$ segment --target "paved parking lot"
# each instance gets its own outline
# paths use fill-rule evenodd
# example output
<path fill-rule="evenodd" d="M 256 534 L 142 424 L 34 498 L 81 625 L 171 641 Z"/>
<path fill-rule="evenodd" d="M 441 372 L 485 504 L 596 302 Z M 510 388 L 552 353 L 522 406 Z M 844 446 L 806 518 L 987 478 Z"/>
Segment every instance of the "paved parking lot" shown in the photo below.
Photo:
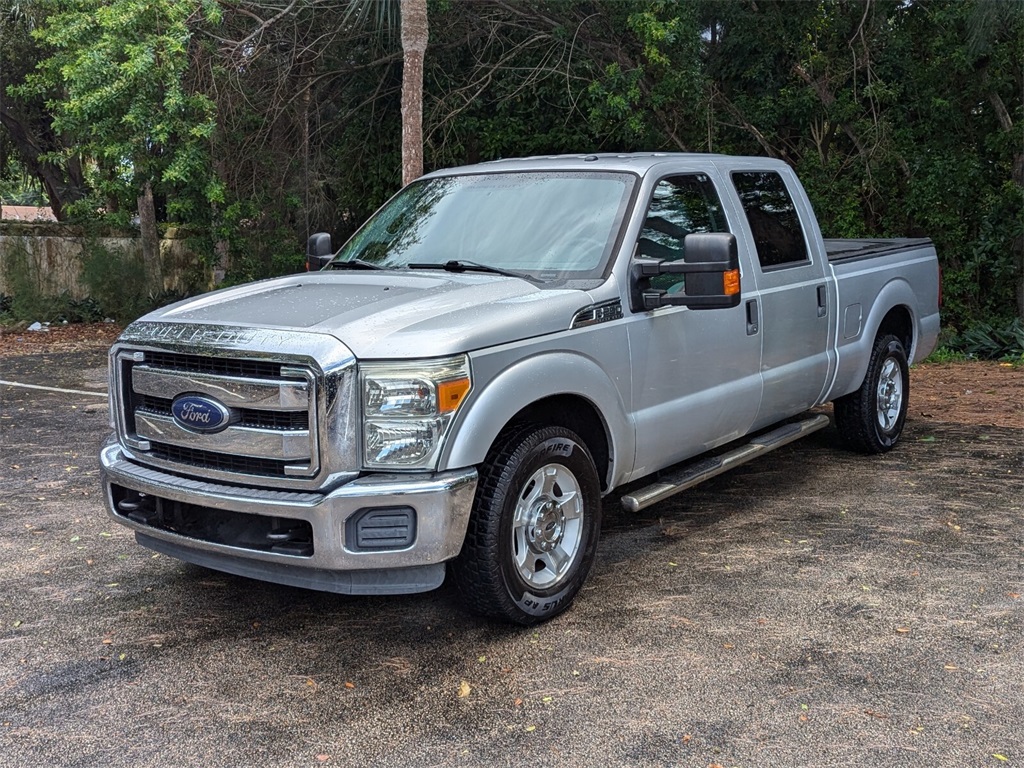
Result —
<path fill-rule="evenodd" d="M 98 350 L 0 359 L 0 378 L 80 391 L 76 394 L 0 386 L 0 766 L 476 766 L 573 765 L 790 766 L 1024 766 L 1024 428 L 959 424 L 933 405 L 930 417 L 912 411 L 904 443 L 885 457 L 861 457 L 842 451 L 832 428 L 633 517 L 606 499 L 603 539 L 594 573 L 573 610 L 544 626 L 528 629 L 491 624 L 464 614 L 449 586 L 423 596 L 350 598 L 258 583 L 189 566 L 142 549 L 101 510 L 96 451 L 108 427 L 104 399 L 88 394 L 105 386 L 104 355 Z"/>

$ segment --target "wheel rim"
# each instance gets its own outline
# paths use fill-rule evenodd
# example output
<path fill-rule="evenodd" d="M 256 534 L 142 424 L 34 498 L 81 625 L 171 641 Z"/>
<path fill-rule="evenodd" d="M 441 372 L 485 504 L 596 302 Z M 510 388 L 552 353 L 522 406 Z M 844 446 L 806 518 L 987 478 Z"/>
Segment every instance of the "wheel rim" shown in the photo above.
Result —
<path fill-rule="evenodd" d="M 895 358 L 887 357 L 883 363 L 878 381 L 876 397 L 876 412 L 878 425 L 885 432 L 891 431 L 896 425 L 903 405 L 903 380 L 901 367 Z"/>
<path fill-rule="evenodd" d="M 516 506 L 513 527 L 512 546 L 514 563 L 519 576 L 533 589 L 545 589 L 555 586 L 567 577 L 579 552 L 582 539 L 584 510 L 581 490 L 575 475 L 562 464 L 548 464 L 535 471 L 524 485 Z"/>

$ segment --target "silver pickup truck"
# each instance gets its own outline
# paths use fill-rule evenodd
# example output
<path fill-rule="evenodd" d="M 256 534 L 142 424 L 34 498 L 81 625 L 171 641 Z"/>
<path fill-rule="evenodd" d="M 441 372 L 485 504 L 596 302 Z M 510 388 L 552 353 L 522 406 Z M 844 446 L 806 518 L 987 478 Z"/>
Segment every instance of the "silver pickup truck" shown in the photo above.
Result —
<path fill-rule="evenodd" d="M 134 529 L 139 544 L 183 561 L 267 581 L 352 594 L 408 593 L 436 588 L 449 568 L 470 610 L 526 625 L 549 618 L 568 608 L 588 574 L 597 551 L 603 496 L 640 478 L 621 502 L 636 511 L 709 477 L 830 424 L 827 416 L 807 410 L 832 400 L 837 430 L 854 449 L 875 454 L 893 448 L 903 429 L 909 394 L 908 364 L 933 350 L 939 329 L 939 268 L 929 240 L 823 240 L 811 206 L 792 169 L 777 160 L 709 155 L 638 154 L 547 157 L 502 161 L 432 173 L 402 189 L 334 255 L 327 234 L 310 237 L 308 259 L 317 271 L 214 292 L 151 313 L 129 326 L 109 353 L 113 437 L 102 450 L 104 495 L 112 519 Z"/>

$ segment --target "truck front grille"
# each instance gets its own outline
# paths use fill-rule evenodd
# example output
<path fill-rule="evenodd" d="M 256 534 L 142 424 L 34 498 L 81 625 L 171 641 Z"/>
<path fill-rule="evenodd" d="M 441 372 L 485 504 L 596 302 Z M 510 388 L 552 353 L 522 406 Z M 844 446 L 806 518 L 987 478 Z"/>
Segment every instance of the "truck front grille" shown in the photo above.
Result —
<path fill-rule="evenodd" d="M 182 473 L 251 484 L 270 479 L 285 481 L 315 478 L 321 468 L 317 426 L 318 389 L 315 371 L 307 365 L 261 360 L 121 348 L 115 358 L 115 385 L 119 392 L 118 425 L 123 444 L 138 461 Z M 176 418 L 173 408 L 175 400 L 186 395 L 216 405 L 217 418 L 225 421 L 219 428 L 204 431 Z"/>

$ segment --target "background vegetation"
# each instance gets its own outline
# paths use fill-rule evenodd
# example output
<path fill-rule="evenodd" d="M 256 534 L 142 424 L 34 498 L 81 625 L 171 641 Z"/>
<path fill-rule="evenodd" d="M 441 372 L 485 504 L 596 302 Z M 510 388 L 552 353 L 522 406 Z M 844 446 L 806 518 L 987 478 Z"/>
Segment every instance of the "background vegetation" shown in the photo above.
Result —
<path fill-rule="evenodd" d="M 759 154 L 782 158 L 799 172 L 816 206 L 826 236 L 929 236 L 935 240 L 943 268 L 946 324 L 962 334 L 1005 335 L 1024 311 L 1024 5 L 1008 0 L 725 1 L 603 0 L 552 2 L 537 0 L 430 0 L 430 39 L 424 63 L 423 130 L 425 169 L 502 157 L 543 153 L 658 150 Z M 0 195 L 7 199 L 43 194 L 61 219 L 145 220 L 147 189 L 157 224 L 182 223 L 197 233 L 197 251 L 235 282 L 298 268 L 305 236 L 324 229 L 339 242 L 400 186 L 402 50 L 396 13 L 370 12 L 368 0 L 1 0 L 0 5 Z"/>

